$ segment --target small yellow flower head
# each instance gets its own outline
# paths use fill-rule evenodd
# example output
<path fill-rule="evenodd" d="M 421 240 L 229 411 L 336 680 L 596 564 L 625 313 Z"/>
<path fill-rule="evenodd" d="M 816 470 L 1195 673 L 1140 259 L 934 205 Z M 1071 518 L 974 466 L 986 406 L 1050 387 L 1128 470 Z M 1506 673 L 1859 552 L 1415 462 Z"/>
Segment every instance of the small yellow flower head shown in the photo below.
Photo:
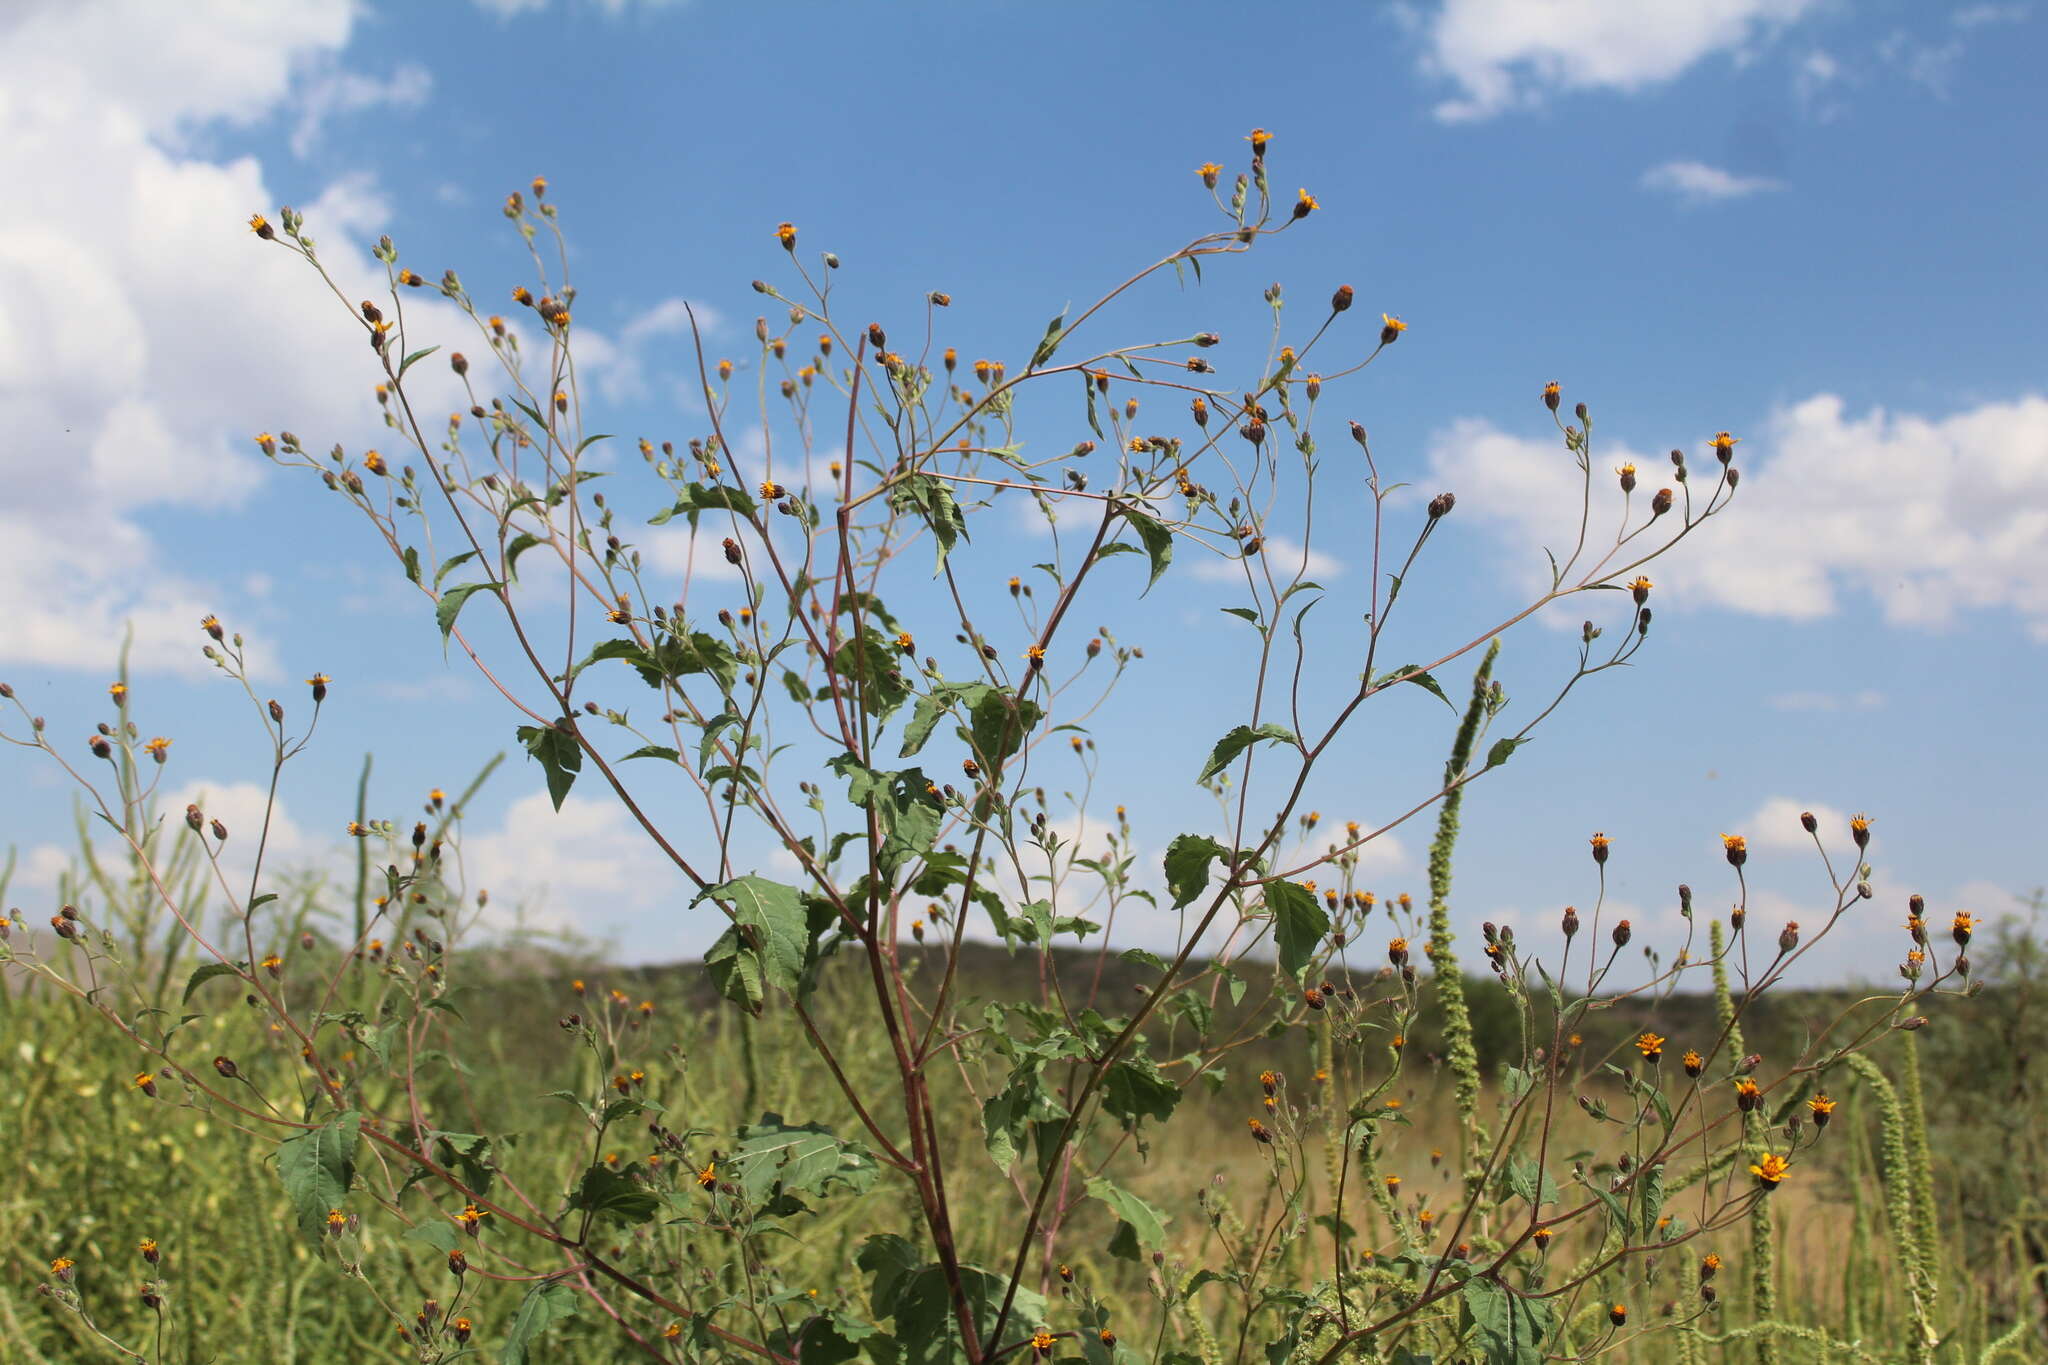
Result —
<path fill-rule="evenodd" d="M 682 1337 L 684 1330 L 682 1324 L 677 1321 L 671 1321 L 663 1330 L 663 1335 L 666 1340 L 677 1341 Z"/>
<path fill-rule="evenodd" d="M 326 697 L 328 688 L 332 681 L 331 677 L 323 673 L 317 673 L 306 679 L 316 704 L 323 702 Z"/>
<path fill-rule="evenodd" d="M 1265 1070 L 1260 1073 L 1259 1079 L 1263 1092 L 1267 1095 L 1273 1095 L 1276 1091 L 1279 1078 L 1278 1073 L 1272 1070 Z"/>
<path fill-rule="evenodd" d="M 68 1256 L 59 1256 L 50 1262 L 50 1273 L 60 1281 L 68 1283 L 74 1278 L 76 1261 Z"/>
<path fill-rule="evenodd" d="M 1270 134 L 1263 128 L 1254 128 L 1245 140 L 1251 143 L 1254 156 L 1263 157 L 1271 138 Z"/>
<path fill-rule="evenodd" d="M 1695 1050 L 1688 1049 L 1681 1059 L 1682 1065 L 1688 1077 L 1697 1078 L 1704 1069 L 1704 1058 Z"/>
<path fill-rule="evenodd" d="M 133 1086 L 149 1097 L 154 1098 L 156 1094 L 156 1075 L 151 1072 L 145 1071 L 136 1074 L 132 1081 Z"/>
<path fill-rule="evenodd" d="M 1592 856 L 1596 864 L 1604 864 L 1607 860 L 1609 853 L 1611 840 L 1602 832 L 1596 832 L 1589 840 Z"/>
<path fill-rule="evenodd" d="M 467 1204 L 460 1214 L 451 1215 L 452 1219 L 458 1223 L 467 1234 L 473 1237 L 477 1235 L 484 1219 L 489 1216 L 488 1211 L 483 1210 L 474 1204 Z"/>
<path fill-rule="evenodd" d="M 1380 339 L 1382 345 L 1391 345 L 1409 326 L 1399 317 L 1383 314 L 1383 326 Z"/>
<path fill-rule="evenodd" d="M 272 953 L 265 956 L 261 961 L 260 965 L 269 975 L 275 978 L 281 975 L 283 960 L 278 954 Z"/>
<path fill-rule="evenodd" d="M 1213 190 L 1217 185 L 1220 174 L 1223 168 L 1218 164 L 1213 162 L 1206 162 L 1197 169 L 1197 173 L 1201 178 L 1205 186 Z"/>
<path fill-rule="evenodd" d="M 1702 1281 L 1712 1279 L 1721 1268 L 1723 1263 L 1718 1254 L 1708 1253 L 1702 1260 L 1700 1264 L 1700 1277 Z"/>
<path fill-rule="evenodd" d="M 1731 866 L 1741 867 L 1746 861 L 1746 837 L 1742 835 L 1724 833 L 1720 836 L 1724 846 L 1724 853 Z"/>
<path fill-rule="evenodd" d="M 1397 1195 L 1403 1179 L 1397 1174 L 1389 1174 L 1384 1177 L 1384 1182 L 1387 1193 L 1391 1196 Z"/>
<path fill-rule="evenodd" d="M 1608 1314 L 1611 1324 L 1617 1328 L 1624 1326 L 1627 1320 L 1628 1311 L 1625 1305 L 1617 1303 L 1609 1307 Z"/>
<path fill-rule="evenodd" d="M 473 1322 L 468 1316 L 456 1316 L 450 1324 L 450 1331 L 458 1344 L 466 1343 L 473 1332 Z"/>
<path fill-rule="evenodd" d="M 1298 191 L 1298 198 L 1294 206 L 1292 215 L 1294 219 L 1304 218 L 1320 207 L 1319 203 L 1304 187 Z"/>
<path fill-rule="evenodd" d="M 710 1162 L 696 1172 L 696 1182 L 700 1189 L 709 1189 L 715 1186 L 717 1179 L 716 1166 L 715 1162 Z"/>
<path fill-rule="evenodd" d="M 1718 432 L 1710 441 L 1709 445 L 1715 452 L 1718 459 L 1726 465 L 1732 458 L 1733 446 L 1740 443 L 1741 438 L 1732 437 L 1726 430 Z"/>
<path fill-rule="evenodd" d="M 1558 410 L 1561 402 L 1561 387 L 1558 382 L 1552 381 L 1544 386 L 1541 392 L 1542 399 L 1546 407 L 1554 413 Z"/>
<path fill-rule="evenodd" d="M 338 1208 L 330 1208 L 325 1216 L 325 1223 L 328 1236 L 339 1236 L 346 1228 L 348 1224 L 348 1215 L 342 1210 Z"/>
<path fill-rule="evenodd" d="M 1262 1121 L 1256 1118 L 1247 1120 L 1250 1133 L 1257 1142 L 1263 1144 L 1270 1144 L 1273 1140 L 1270 1132 Z"/>
<path fill-rule="evenodd" d="M 1839 1103 L 1822 1092 L 1806 1101 L 1816 1127 L 1825 1127 Z"/>
<path fill-rule="evenodd" d="M 1774 1189 L 1786 1178 L 1789 1170 L 1789 1162 L 1784 1156 L 1773 1153 L 1765 1153 L 1757 1163 L 1750 1165 L 1750 1171 L 1756 1178 L 1760 1186 L 1767 1190 Z"/>
<path fill-rule="evenodd" d="M 1036 1355 L 1040 1357 L 1050 1357 L 1056 1346 L 1056 1338 L 1048 1331 L 1042 1328 L 1033 1333 L 1030 1342 Z"/>
<path fill-rule="evenodd" d="M 109 686 L 108 693 L 117 705 L 124 704 L 130 689 L 125 682 L 116 681 Z"/>
<path fill-rule="evenodd" d="M 159 1263 L 161 1256 L 159 1245 L 155 1238 L 142 1238 L 137 1245 L 138 1252 L 146 1262 L 153 1265 Z"/>
<path fill-rule="evenodd" d="M 1661 1059 L 1663 1045 L 1666 1040 L 1663 1036 L 1651 1031 L 1644 1031 L 1635 1041 L 1635 1045 L 1646 1062 L 1654 1064 Z"/>
<path fill-rule="evenodd" d="M 372 473 L 381 476 L 388 476 L 388 464 L 378 451 L 373 449 L 366 452 L 363 459 L 364 466 Z"/>
<path fill-rule="evenodd" d="M 1045 657 L 1045 650 L 1042 645 L 1034 643 L 1025 650 L 1024 658 L 1033 669 L 1042 666 Z"/>
<path fill-rule="evenodd" d="M 1871 818 L 1860 812 L 1850 818 L 1850 825 L 1853 841 L 1860 850 L 1868 846 Z"/>
<path fill-rule="evenodd" d="M 1405 937 L 1397 937 L 1390 940 L 1388 947 L 1388 956 L 1391 964 L 1397 968 L 1404 966 L 1408 960 L 1409 954 L 1409 943 Z"/>
<path fill-rule="evenodd" d="M 249 220 L 250 230 L 261 239 L 266 241 L 275 239 L 275 231 L 263 214 L 252 214 Z"/>
<path fill-rule="evenodd" d="M 1752 1111 L 1759 1107 L 1762 1101 L 1760 1088 L 1755 1080 L 1745 1076 L 1735 1082 L 1736 1097 L 1738 1108 L 1745 1112 Z"/>
<path fill-rule="evenodd" d="M 1540 1251 L 1545 1250 L 1555 1234 L 1550 1227 L 1538 1227 L 1532 1234 L 1532 1239 Z"/>
<path fill-rule="evenodd" d="M 1974 930 L 1980 922 L 1979 918 L 1967 912 L 1958 912 L 1954 917 L 1952 924 L 1952 936 L 1959 947 L 1967 947 Z"/>
<path fill-rule="evenodd" d="M 778 225 L 775 231 L 776 238 L 786 250 L 793 252 L 797 237 L 797 229 L 793 223 L 785 221 Z"/>
<path fill-rule="evenodd" d="M 764 499 L 770 501 L 777 501 L 787 496 L 788 490 L 784 485 L 771 481 L 763 481 L 759 486 L 759 492 Z"/>
<path fill-rule="evenodd" d="M 1645 603 L 1654 585 L 1647 577 L 1640 575 L 1628 585 L 1634 602 L 1639 606 Z"/>

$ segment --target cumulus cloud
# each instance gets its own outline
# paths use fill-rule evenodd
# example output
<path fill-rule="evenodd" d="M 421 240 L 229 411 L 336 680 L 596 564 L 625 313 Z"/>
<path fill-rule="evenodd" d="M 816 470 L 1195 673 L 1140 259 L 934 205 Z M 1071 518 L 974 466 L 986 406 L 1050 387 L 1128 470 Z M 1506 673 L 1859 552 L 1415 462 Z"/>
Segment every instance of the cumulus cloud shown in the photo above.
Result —
<path fill-rule="evenodd" d="M 724 928 L 724 920 L 712 905 L 666 915 L 657 929 L 647 921 L 660 908 L 680 909 L 689 899 L 683 877 L 615 801 L 570 795 L 557 812 L 545 791 L 535 791 L 513 802 L 496 828 L 468 834 L 463 846 L 464 873 L 470 886 L 488 891 L 491 908 L 485 927 L 507 927 L 516 919 L 529 928 L 567 932 L 592 940 L 628 941 L 632 957 L 662 959 L 701 954 Z"/>
<path fill-rule="evenodd" d="M 683 338 L 684 373 L 677 378 L 677 395 L 701 408 L 694 355 L 689 352 L 690 315 L 694 311 L 698 332 L 708 338 L 718 330 L 723 320 L 717 310 L 699 301 L 670 296 L 634 315 L 613 335 L 579 328 L 575 346 L 580 367 L 594 376 L 601 396 L 615 403 L 644 398 L 649 390 L 648 353 L 654 343 L 663 338 Z"/>
<path fill-rule="evenodd" d="M 1672 160 L 1653 167 L 1644 173 L 1641 183 L 1644 188 L 1674 194 L 1686 203 L 1697 204 L 1744 198 L 1763 192 L 1783 189 L 1782 182 L 1767 177 L 1738 175 L 1721 168 L 1696 161 Z"/>
<path fill-rule="evenodd" d="M 1869 594 L 1893 625 L 1939 629 L 1967 610 L 2003 609 L 2017 614 L 2035 639 L 2048 640 L 2048 474 L 2048 398 L 2036 395 L 1986 403 L 1940 419 L 1874 409 L 1853 415 L 1836 395 L 1821 394 L 1777 411 L 1737 450 L 1744 478 L 1733 507 L 1659 567 L 1657 593 L 1665 605 L 1710 605 L 1784 619 L 1811 620 L 1834 614 L 1844 594 Z M 1528 584 L 1549 586 L 1542 546 L 1568 541 L 1578 517 L 1581 478 L 1554 442 L 1512 435 L 1481 421 L 1465 419 L 1432 438 L 1431 467 L 1460 497 L 1459 507 L 1502 532 Z M 1668 466 L 1662 458 L 1613 445 L 1597 451 L 1596 470 L 1634 461 L 1656 487 Z M 1712 462 L 1698 458 L 1701 489 Z"/>
<path fill-rule="evenodd" d="M 1801 824 L 1801 815 L 1810 812 L 1816 817 L 1819 838 L 1832 845 L 1846 837 L 1849 817 L 1834 807 L 1821 803 L 1804 802 L 1781 796 L 1770 798 L 1729 832 L 1743 834 L 1752 849 L 1812 851 L 1814 836 L 1807 835 Z"/>
<path fill-rule="evenodd" d="M 248 233 L 247 215 L 276 204 L 254 159 L 217 160 L 185 151 L 198 129 L 254 122 L 295 94 L 294 73 L 328 72 L 324 108 L 360 107 L 368 96 L 333 65 L 350 32 L 350 8 L 309 0 L 252 5 L 213 0 L 168 7 L 135 0 L 10 5 L 0 23 L 12 70 L 0 97 L 0 177 L 37 188 L 0 220 L 0 267 L 14 284 L 0 320 L 0 401 L 11 415 L 10 439 L 0 451 L 0 478 L 34 495 L 0 510 L 0 537 L 10 546 L 13 569 L 0 586 L 0 660 L 56 667 L 105 668 L 129 619 L 137 626 L 134 667 L 204 673 L 195 625 L 209 610 L 234 619 L 252 598 L 246 587 L 196 581 L 162 544 L 165 511 L 192 522 L 244 503 L 266 474 L 250 436 L 271 420 L 332 440 L 371 430 L 362 338 L 336 322 L 334 301 L 311 270 Z M 342 178 L 304 209 L 342 288 L 368 290 L 383 271 L 345 238 L 375 230 L 387 210 L 367 179 Z M 360 389 L 335 377 L 363 373 Z"/>
<path fill-rule="evenodd" d="M 1285 582 L 1299 575 L 1326 584 L 1343 569 L 1342 563 L 1333 556 L 1285 536 L 1276 535 L 1265 538 L 1259 557 L 1265 560 L 1276 579 Z M 1247 569 L 1255 573 L 1260 570 L 1255 560 L 1248 564 L 1239 559 L 1204 554 L 1191 565 L 1190 572 L 1194 577 L 1213 582 L 1243 583 Z"/>
<path fill-rule="evenodd" d="M 1445 0 L 1420 17 L 1426 72 L 1456 84 L 1460 95 L 1437 105 L 1434 114 L 1443 122 L 1472 121 L 1539 104 L 1552 93 L 1600 90 L 1633 92 L 1671 81 L 1706 58 L 1725 53 L 1738 55 L 1815 8 L 1815 0 L 1696 0 L 1683 4 L 1646 5 L 1637 0 Z"/>
<path fill-rule="evenodd" d="M 312 153 L 328 120 L 380 108 L 415 109 L 424 104 L 433 87 L 430 72 L 416 63 L 402 63 L 383 79 L 357 72 L 335 69 L 324 71 L 301 85 L 293 101 L 299 117 L 289 143 L 294 154 L 302 158 Z"/>

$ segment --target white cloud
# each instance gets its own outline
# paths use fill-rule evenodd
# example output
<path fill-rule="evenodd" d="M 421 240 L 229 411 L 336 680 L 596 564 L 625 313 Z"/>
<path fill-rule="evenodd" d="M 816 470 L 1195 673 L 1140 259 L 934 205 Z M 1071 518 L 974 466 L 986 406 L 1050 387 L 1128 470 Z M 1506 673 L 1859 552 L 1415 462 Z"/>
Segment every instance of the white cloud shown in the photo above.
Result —
<path fill-rule="evenodd" d="M 2000 4 L 1987 3 L 1968 6 L 1957 11 L 1950 16 L 1953 26 L 1966 31 L 1988 25 L 2024 22 L 2030 15 L 2030 6 L 2016 3 Z"/>
<path fill-rule="evenodd" d="M 1879 410 L 1851 416 L 1839 396 L 1820 394 L 1776 413 L 1737 451 L 1744 478 L 1732 507 L 1652 571 L 1660 604 L 1720 606 L 1781 619 L 1810 620 L 1833 614 L 1843 591 L 1869 593 L 1891 624 L 1939 629 L 1964 610 L 1998 608 L 2016 612 L 2036 639 L 2048 640 L 2048 398 L 2031 395 L 1934 419 Z M 1568 543 L 1579 513 L 1580 477 L 1556 441 L 1511 436 L 1484 422 L 1466 419 L 1435 435 L 1430 456 L 1435 475 L 1458 493 L 1459 507 L 1501 531 L 1528 584 L 1548 586 L 1542 545 Z M 1607 469 L 1628 460 L 1649 471 L 1644 483 L 1653 490 L 1668 477 L 1667 462 L 1619 446 L 1596 449 L 1595 537 L 1607 533 L 1619 511 Z M 1692 459 L 1698 497 L 1703 497 L 1716 466 L 1702 450 Z"/>
<path fill-rule="evenodd" d="M 1726 832 L 1742 834 L 1753 849 L 1812 851 L 1814 836 L 1807 835 L 1801 824 L 1801 814 L 1809 812 L 1816 816 L 1818 837 L 1832 849 L 1847 839 L 1849 817 L 1836 808 L 1820 803 L 1803 803 L 1788 797 L 1772 797 L 1737 825 Z"/>
<path fill-rule="evenodd" d="M 1738 175 L 1723 169 L 1695 161 L 1672 160 L 1645 171 L 1640 183 L 1644 188 L 1676 194 L 1684 202 L 1693 204 L 1743 198 L 1762 192 L 1783 189 L 1782 182 L 1766 177 Z"/>
<path fill-rule="evenodd" d="M 469 833 L 461 849 L 467 885 L 490 892 L 486 927 L 506 927 L 519 915 L 528 927 L 571 932 L 586 938 L 624 941 L 634 959 L 669 959 L 703 952 L 723 929 L 723 918 L 708 904 L 682 914 L 673 909 L 687 901 L 685 880 L 609 793 L 598 799 L 571 794 L 557 813 L 545 791 L 534 791 L 512 803 L 496 830 Z M 645 922 L 659 907 L 670 907 L 657 929 Z"/>
<path fill-rule="evenodd" d="M 1284 536 L 1275 535 L 1264 538 L 1259 558 L 1266 559 L 1276 579 L 1283 582 L 1290 580 L 1297 574 L 1325 584 L 1342 571 L 1342 563 L 1333 556 Z M 1248 565 L 1242 559 L 1206 554 L 1192 564 L 1190 571 L 1194 577 L 1213 582 L 1242 583 L 1248 568 L 1255 573 L 1260 571 L 1256 561 Z"/>
<path fill-rule="evenodd" d="M 1818 691 L 1792 691 L 1775 694 L 1766 701 L 1773 709 L 1790 712 L 1826 712 L 1874 710 L 1884 706 L 1885 699 L 1882 693 L 1868 688 L 1849 694 L 1841 694 Z"/>
<path fill-rule="evenodd" d="M 476 6 L 503 20 L 547 9 L 552 0 L 472 0 Z M 635 7 L 656 10 L 678 6 L 689 0 L 588 0 L 592 5 L 610 18 L 616 18 Z"/>
<path fill-rule="evenodd" d="M 1445 0 L 1423 20 L 1426 71 L 1458 85 L 1461 95 L 1436 106 L 1435 115 L 1444 122 L 1472 121 L 1539 104 L 1551 93 L 1593 90 L 1632 92 L 1673 80 L 1700 61 L 1720 53 L 1740 54 L 1752 43 L 1793 22 L 1813 6 L 1816 0 L 1690 0 L 1682 4 L 1645 5 L 1639 0 Z"/>
<path fill-rule="evenodd" d="M 196 621 L 210 611 L 243 628 L 258 620 L 247 585 L 205 584 L 182 571 L 163 546 L 166 507 L 188 522 L 237 507 L 266 475 L 250 437 L 265 424 L 289 424 L 321 444 L 371 431 L 367 353 L 314 273 L 246 228 L 249 213 L 276 208 L 255 160 L 213 160 L 183 151 L 196 130 L 214 123 L 247 124 L 279 108 L 306 69 L 330 71 L 351 27 L 351 7 L 312 0 L 255 5 L 215 0 L 168 6 L 137 0 L 10 5 L 0 20 L 11 72 L 0 92 L 0 178 L 37 188 L 0 222 L 0 268 L 14 284 L 0 320 L 0 401 L 10 414 L 11 438 L 0 451 L 0 480 L 29 494 L 0 511 L 0 537 L 10 548 L 11 573 L 0 583 L 0 662 L 104 669 L 130 619 L 136 626 L 135 667 L 205 674 Z M 386 209 L 366 178 L 342 178 L 307 208 L 308 229 L 322 237 L 322 257 L 345 290 L 369 292 L 382 271 L 342 238 L 377 226 Z M 422 299 L 407 319 L 431 322 L 436 307 Z"/>
<path fill-rule="evenodd" d="M 614 403 L 644 398 L 648 391 L 647 351 L 658 338 L 682 337 L 687 377 L 679 386 L 679 391 L 694 391 L 696 384 L 695 356 L 691 350 L 691 312 L 695 312 L 698 332 L 707 338 L 715 333 L 723 322 L 719 312 L 705 303 L 673 296 L 654 304 L 629 319 L 614 337 L 594 331 L 579 329 L 575 347 L 579 366 L 594 377 L 601 396 Z"/>
<path fill-rule="evenodd" d="M 432 77 L 425 67 L 410 62 L 399 64 L 385 80 L 347 70 L 328 70 L 304 82 L 295 93 L 293 103 L 300 117 L 289 141 L 293 154 L 303 159 L 311 153 L 329 119 L 386 107 L 404 110 L 416 109 L 424 104 L 432 88 Z"/>

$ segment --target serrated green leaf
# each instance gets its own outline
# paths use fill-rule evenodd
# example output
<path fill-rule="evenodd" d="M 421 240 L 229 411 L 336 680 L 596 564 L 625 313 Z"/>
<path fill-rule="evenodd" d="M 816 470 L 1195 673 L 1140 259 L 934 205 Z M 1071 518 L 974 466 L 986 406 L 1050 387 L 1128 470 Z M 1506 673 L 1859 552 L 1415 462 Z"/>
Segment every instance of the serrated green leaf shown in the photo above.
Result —
<path fill-rule="evenodd" d="M 1170 565 L 1173 554 L 1172 534 L 1163 524 L 1151 517 L 1131 509 L 1126 509 L 1124 515 L 1139 537 L 1150 562 L 1150 576 L 1144 593 L 1148 593 Z"/>
<path fill-rule="evenodd" d="M 436 601 L 435 610 L 436 620 L 445 641 L 451 634 L 458 615 L 471 595 L 479 591 L 496 592 L 502 590 L 503 584 L 495 582 L 459 585 L 442 592 Z"/>
<path fill-rule="evenodd" d="M 327 1213 L 343 1206 L 354 1179 L 353 1155 L 359 1139 L 360 1114 L 351 1111 L 330 1119 L 315 1129 L 281 1140 L 277 1149 L 279 1177 L 294 1208 L 302 1234 L 315 1241 L 323 1236 Z"/>
<path fill-rule="evenodd" d="M 1265 884 L 1265 900 L 1274 917 L 1276 942 L 1281 970 L 1296 981 L 1301 981 L 1330 925 L 1328 915 L 1313 893 L 1292 881 L 1276 881 Z"/>
<path fill-rule="evenodd" d="M 1413 683 L 1424 688 L 1455 711 L 1456 709 L 1440 685 L 1431 674 L 1413 664 L 1385 671 L 1374 683 L 1375 688 L 1397 681 Z"/>
<path fill-rule="evenodd" d="M 1218 741 L 1196 779 L 1198 783 L 1206 782 L 1221 772 L 1249 747 L 1262 740 L 1300 744 L 1295 735 L 1285 727 L 1271 722 L 1255 727 L 1241 725 L 1234 728 Z"/>
<path fill-rule="evenodd" d="M 553 1324 L 577 1316 L 581 1297 L 574 1288 L 560 1278 L 534 1283 L 522 1300 L 499 1355 L 499 1365 L 530 1365 L 530 1351 L 537 1337 Z"/>
<path fill-rule="evenodd" d="M 195 970 L 189 978 L 180 1004 L 189 1004 L 194 992 L 207 981 L 223 975 L 246 976 L 250 965 L 246 962 L 234 963 L 215 962 L 204 964 Z"/>
<path fill-rule="evenodd" d="M 809 943 L 808 919 L 796 889 L 751 874 L 704 890 L 692 903 L 712 900 L 726 907 L 733 921 L 703 958 L 704 964 L 720 994 L 758 1015 L 770 989 L 795 990 L 804 967 Z"/>
<path fill-rule="evenodd" d="M 660 1204 L 656 1195 L 638 1176 L 645 1175 L 638 1162 L 619 1170 L 599 1160 L 587 1168 L 568 1202 L 570 1207 L 601 1217 L 612 1218 L 628 1226 L 651 1220 Z"/>
<path fill-rule="evenodd" d="M 1504 738 L 1494 743 L 1489 749 L 1487 757 L 1487 767 L 1496 767 L 1505 763 L 1516 749 L 1526 741 L 1518 738 Z"/>
<path fill-rule="evenodd" d="M 1119 1226 L 1110 1243 L 1112 1254 L 1135 1262 L 1141 1259 L 1143 1250 L 1164 1249 L 1166 1242 L 1165 1218 L 1148 1203 L 1104 1178 L 1094 1177 L 1087 1182 L 1086 1193 L 1110 1207 L 1119 1220 Z"/>
<path fill-rule="evenodd" d="M 559 811 L 580 771 L 583 756 L 580 744 L 573 733 L 554 726 L 522 726 L 517 729 L 516 736 L 530 756 L 541 763 L 554 810 Z M 566 721 L 557 724 L 574 724 Z"/>
<path fill-rule="evenodd" d="M 1211 861 L 1228 855 L 1228 850 L 1207 836 L 1180 834 L 1170 842 L 1164 856 L 1164 869 L 1167 885 L 1176 909 L 1188 905 L 1200 895 L 1209 882 Z"/>

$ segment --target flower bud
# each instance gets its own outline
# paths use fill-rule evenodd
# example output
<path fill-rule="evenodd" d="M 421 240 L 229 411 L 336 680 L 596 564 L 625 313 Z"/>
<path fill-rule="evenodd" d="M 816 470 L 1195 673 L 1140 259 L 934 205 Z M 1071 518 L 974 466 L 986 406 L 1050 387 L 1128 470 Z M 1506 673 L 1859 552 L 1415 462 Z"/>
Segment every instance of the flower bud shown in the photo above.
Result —
<path fill-rule="evenodd" d="M 1799 940 L 1799 926 L 1797 921 L 1789 922 L 1782 931 L 1778 941 L 1779 951 L 1783 953 L 1790 953 L 1797 947 Z"/>
<path fill-rule="evenodd" d="M 1354 299 L 1354 291 L 1352 286 L 1345 284 L 1339 286 L 1333 295 L 1330 306 L 1333 312 L 1338 313 L 1346 311 L 1352 306 Z"/>
<path fill-rule="evenodd" d="M 1427 508 L 1429 518 L 1434 521 L 1448 515 L 1455 505 L 1455 495 L 1447 490 L 1432 498 Z"/>
<path fill-rule="evenodd" d="M 1652 516 L 1661 517 L 1669 512 L 1674 504 L 1674 491 L 1666 487 L 1658 490 L 1653 496 L 1651 504 Z"/>
<path fill-rule="evenodd" d="M 1614 927 L 1612 931 L 1612 941 L 1617 949 L 1626 946 L 1630 940 L 1632 932 L 1630 921 L 1622 918 Z"/>

